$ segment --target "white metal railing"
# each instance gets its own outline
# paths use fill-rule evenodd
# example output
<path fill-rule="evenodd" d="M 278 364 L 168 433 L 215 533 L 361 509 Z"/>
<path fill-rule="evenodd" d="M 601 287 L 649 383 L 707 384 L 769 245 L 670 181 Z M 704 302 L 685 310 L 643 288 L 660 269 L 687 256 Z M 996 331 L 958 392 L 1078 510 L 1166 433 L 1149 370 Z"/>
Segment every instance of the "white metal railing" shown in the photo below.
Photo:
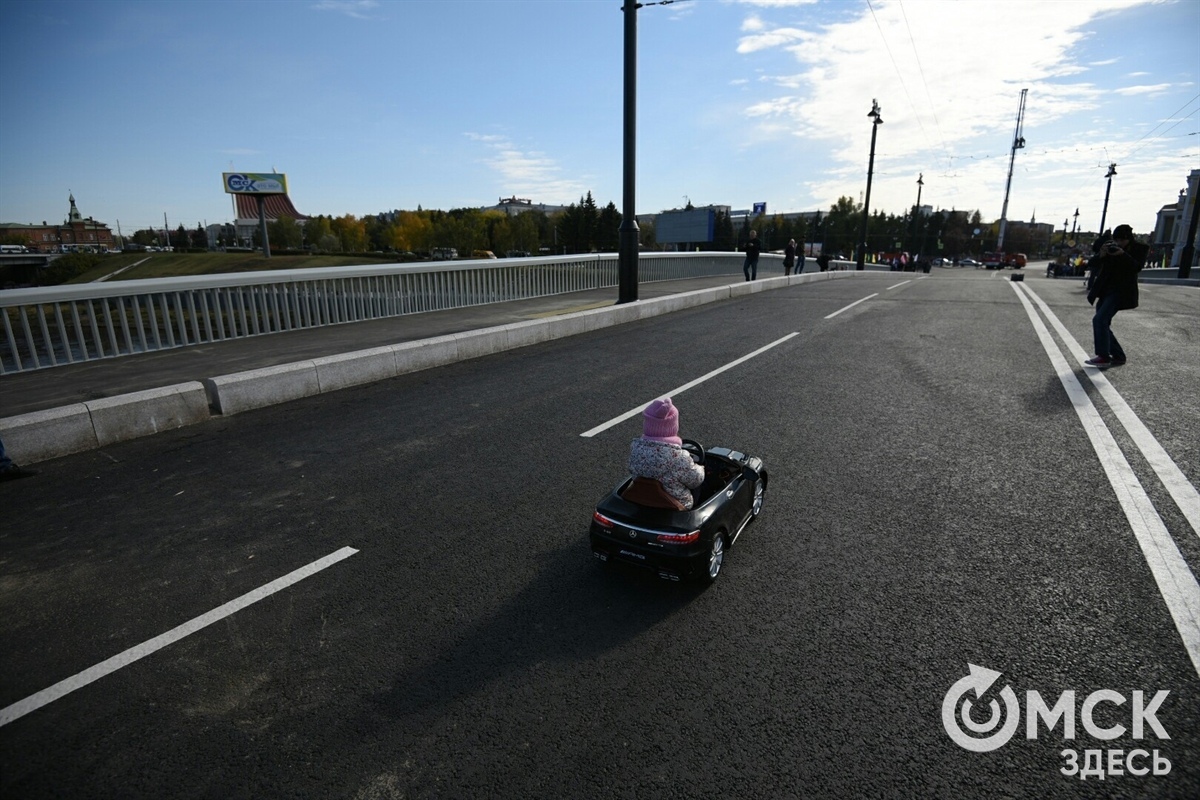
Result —
<path fill-rule="evenodd" d="M 306 328 L 618 286 L 617 254 L 591 255 L 267 271 L 96 283 L 0 291 L 0 316 L 3 322 L 3 349 L 0 353 L 0 375 L 119 356 Z M 641 253 L 638 264 L 639 283 L 741 273 L 744 253 Z M 779 257 L 764 254 L 761 268 Z"/>

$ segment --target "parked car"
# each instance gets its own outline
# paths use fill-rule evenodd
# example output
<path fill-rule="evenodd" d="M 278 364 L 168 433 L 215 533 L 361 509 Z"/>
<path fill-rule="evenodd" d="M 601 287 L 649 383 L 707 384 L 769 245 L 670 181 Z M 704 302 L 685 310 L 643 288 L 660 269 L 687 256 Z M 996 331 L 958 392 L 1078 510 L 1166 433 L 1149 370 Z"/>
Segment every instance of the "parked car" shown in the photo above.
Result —
<path fill-rule="evenodd" d="M 960 259 L 959 264 L 962 266 L 970 266 L 977 267 L 982 266 L 981 262 L 969 257 Z"/>

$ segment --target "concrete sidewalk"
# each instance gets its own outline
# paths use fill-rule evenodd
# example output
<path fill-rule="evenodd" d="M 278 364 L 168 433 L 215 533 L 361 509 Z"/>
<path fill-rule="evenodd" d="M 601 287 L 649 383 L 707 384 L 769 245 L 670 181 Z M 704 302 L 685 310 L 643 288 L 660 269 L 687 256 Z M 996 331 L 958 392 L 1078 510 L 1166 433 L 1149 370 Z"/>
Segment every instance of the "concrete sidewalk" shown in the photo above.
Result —
<path fill-rule="evenodd" d="M 520 322 L 616 304 L 617 288 L 611 288 L 485 305 L 235 339 L 206 344 L 9 374 L 0 377 L 0 417 L 8 417 L 240 372 Z M 640 284 L 638 301 L 738 282 L 736 276 L 722 276 Z"/>

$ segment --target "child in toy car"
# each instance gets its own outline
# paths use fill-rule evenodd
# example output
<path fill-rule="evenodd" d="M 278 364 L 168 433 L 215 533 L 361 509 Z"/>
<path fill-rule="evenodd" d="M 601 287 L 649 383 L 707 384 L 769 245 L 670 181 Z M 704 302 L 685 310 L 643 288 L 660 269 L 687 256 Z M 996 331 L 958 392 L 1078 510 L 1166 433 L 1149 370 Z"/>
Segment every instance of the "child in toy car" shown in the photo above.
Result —
<path fill-rule="evenodd" d="M 633 476 L 658 481 L 669 502 L 678 510 L 690 510 L 694 502 L 692 491 L 703 483 L 705 475 L 704 467 L 694 461 L 692 455 L 682 447 L 682 440 L 679 436 L 679 414 L 671 399 L 667 397 L 652 401 L 643 412 L 643 435 L 631 442 L 628 469 Z"/>

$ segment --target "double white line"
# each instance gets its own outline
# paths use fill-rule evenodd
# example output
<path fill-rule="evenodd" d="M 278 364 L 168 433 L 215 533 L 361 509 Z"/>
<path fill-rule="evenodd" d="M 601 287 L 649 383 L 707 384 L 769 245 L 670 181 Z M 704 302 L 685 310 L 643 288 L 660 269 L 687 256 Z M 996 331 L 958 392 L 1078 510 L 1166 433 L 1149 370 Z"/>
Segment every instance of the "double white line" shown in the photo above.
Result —
<path fill-rule="evenodd" d="M 1061 337 L 1077 363 L 1082 364 L 1088 356 L 1046 304 L 1023 283 L 1010 283 L 1021 301 L 1046 352 L 1080 419 L 1135 536 L 1196 671 L 1200 675 L 1200 586 L 1122 451 L 1065 357 L 1033 307 L 1034 302 Z M 1098 369 L 1087 367 L 1086 373 L 1177 504 L 1195 533 L 1200 536 L 1200 494 Z"/>

